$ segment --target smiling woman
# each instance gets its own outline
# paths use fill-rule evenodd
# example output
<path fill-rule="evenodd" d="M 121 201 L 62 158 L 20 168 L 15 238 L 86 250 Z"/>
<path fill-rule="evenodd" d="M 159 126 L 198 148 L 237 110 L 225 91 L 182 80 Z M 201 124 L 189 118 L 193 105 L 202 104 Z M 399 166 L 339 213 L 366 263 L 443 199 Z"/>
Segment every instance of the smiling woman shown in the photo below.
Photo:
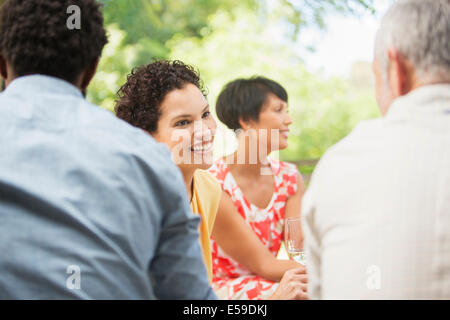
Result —
<path fill-rule="evenodd" d="M 216 123 L 210 113 L 208 104 L 205 98 L 200 91 L 194 84 L 188 83 L 181 89 L 174 90 L 167 94 L 160 105 L 161 115 L 158 121 L 158 128 L 153 135 L 155 139 L 166 144 L 172 151 L 173 159 L 183 172 L 187 172 L 197 169 L 208 169 L 213 163 L 212 144 L 216 128 Z"/>
<path fill-rule="evenodd" d="M 212 236 L 213 272 L 213 288 L 220 299 L 307 299 L 305 268 L 296 262 L 289 260 L 280 260 L 276 258 L 283 238 L 284 218 L 298 218 L 300 214 L 301 201 L 304 190 L 302 178 L 295 166 L 268 157 L 271 152 L 287 148 L 289 130 L 292 120 L 288 113 L 288 96 L 286 91 L 278 82 L 262 77 L 254 77 L 247 79 L 237 79 L 227 84 L 218 96 L 216 107 L 217 116 L 229 129 L 237 130 L 238 147 L 234 153 L 217 160 L 210 170 L 220 182 L 223 192 Z M 257 151 L 256 161 L 251 161 L 252 156 Z M 252 142 L 259 148 L 252 151 Z M 267 131 L 279 133 L 272 137 Z M 239 161 L 239 154 L 243 155 L 243 161 Z"/>
<path fill-rule="evenodd" d="M 117 116 L 133 125 L 146 131 L 158 141 L 165 144 L 171 151 L 173 159 L 180 169 L 183 175 L 188 195 L 191 200 L 191 210 L 201 216 L 200 233 L 200 241 L 203 251 L 203 256 L 211 281 L 212 277 L 212 267 L 210 243 L 209 239 L 211 234 L 221 194 L 220 186 L 213 176 L 206 171 L 213 163 L 212 146 L 216 129 L 216 123 L 209 110 L 209 106 L 198 73 L 190 66 L 186 65 L 180 61 L 159 61 L 133 70 L 128 79 L 118 92 L 119 98 L 115 109 Z"/>

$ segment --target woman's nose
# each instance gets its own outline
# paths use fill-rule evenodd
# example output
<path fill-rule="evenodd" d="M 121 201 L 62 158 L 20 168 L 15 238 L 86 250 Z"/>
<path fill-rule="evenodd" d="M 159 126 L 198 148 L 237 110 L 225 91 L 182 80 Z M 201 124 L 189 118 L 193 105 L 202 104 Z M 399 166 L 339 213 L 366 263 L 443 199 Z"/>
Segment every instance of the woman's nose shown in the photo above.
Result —
<path fill-rule="evenodd" d="M 200 120 L 194 122 L 194 139 L 197 140 L 203 140 L 203 141 L 211 139 L 213 135 L 213 131 L 204 121 Z"/>
<path fill-rule="evenodd" d="M 290 115 L 287 113 L 285 119 L 285 121 L 284 121 L 286 125 L 289 125 L 293 123 L 293 121 Z"/>

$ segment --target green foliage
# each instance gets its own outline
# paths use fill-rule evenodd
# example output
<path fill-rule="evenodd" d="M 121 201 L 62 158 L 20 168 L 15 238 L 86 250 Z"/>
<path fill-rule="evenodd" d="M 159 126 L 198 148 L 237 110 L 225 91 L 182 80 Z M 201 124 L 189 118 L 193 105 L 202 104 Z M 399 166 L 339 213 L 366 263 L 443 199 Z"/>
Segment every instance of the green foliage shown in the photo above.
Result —
<path fill-rule="evenodd" d="M 141 47 L 140 44 L 131 45 L 125 43 L 126 33 L 117 26 L 113 24 L 108 26 L 109 42 L 103 51 L 102 57 L 99 64 L 98 70 L 87 90 L 87 99 L 111 111 L 113 110 L 117 91 L 126 80 L 127 75 L 133 67 L 137 65 L 136 58 Z"/>
<path fill-rule="evenodd" d="M 295 121 L 293 128 L 294 135 L 291 138 L 289 148 L 281 153 L 284 159 L 293 159 L 320 158 L 327 149 L 347 135 L 355 126 L 359 122 L 363 120 L 379 116 L 379 112 L 375 102 L 373 90 L 365 90 L 357 91 L 349 85 L 349 82 L 341 79 L 329 79 L 324 80 L 303 92 L 303 94 L 297 91 L 296 98 L 300 99 L 301 107 L 293 111 L 293 117 Z"/>
<path fill-rule="evenodd" d="M 169 49 L 165 45 L 166 41 L 170 40 L 175 34 L 181 34 L 185 36 L 202 37 L 202 34 L 210 31 L 207 22 L 208 16 L 213 13 L 220 7 L 229 10 L 238 4 L 242 6 L 250 6 L 254 4 L 253 0 L 187 0 L 168 1 L 160 0 L 100 0 L 104 5 L 105 25 L 117 24 L 118 28 L 125 31 L 124 45 L 137 44 L 142 44 L 140 55 L 137 59 L 136 63 L 141 64 L 148 62 L 151 58 L 166 58 L 169 54 Z"/>
<path fill-rule="evenodd" d="M 117 91 L 125 81 L 132 68 L 149 63 L 156 59 L 169 58 L 171 48 L 167 46 L 167 42 L 174 37 L 189 37 L 200 38 L 212 32 L 208 22 L 209 16 L 220 8 L 229 12 L 236 6 L 243 7 L 249 10 L 255 9 L 255 0 L 180 0 L 174 1 L 152 0 L 101 0 L 104 6 L 103 10 L 105 23 L 109 34 L 109 42 L 105 48 L 96 74 L 88 90 L 88 100 L 109 110 L 113 110 Z"/>
<path fill-rule="evenodd" d="M 88 91 L 88 99 L 112 111 L 116 93 L 125 80 L 127 75 L 133 67 L 149 63 L 155 59 L 167 58 L 171 56 L 171 44 L 174 40 L 186 38 L 200 40 L 220 30 L 221 26 L 210 24 L 211 19 L 217 14 L 227 14 L 229 18 L 226 23 L 235 24 L 247 23 L 238 19 L 241 11 L 248 11 L 251 20 L 258 25 L 271 24 L 285 25 L 283 36 L 295 40 L 298 34 L 305 25 L 314 24 L 324 27 L 323 21 L 325 13 L 334 10 L 345 13 L 356 13 L 360 10 L 366 8 L 372 10 L 372 0 L 307 0 L 299 2 L 292 0 L 99 0 L 104 6 L 103 11 L 106 25 L 110 35 L 110 42 L 106 47 L 96 76 Z M 240 35 L 248 38 L 248 33 Z M 226 68 L 225 61 L 222 65 Z"/>

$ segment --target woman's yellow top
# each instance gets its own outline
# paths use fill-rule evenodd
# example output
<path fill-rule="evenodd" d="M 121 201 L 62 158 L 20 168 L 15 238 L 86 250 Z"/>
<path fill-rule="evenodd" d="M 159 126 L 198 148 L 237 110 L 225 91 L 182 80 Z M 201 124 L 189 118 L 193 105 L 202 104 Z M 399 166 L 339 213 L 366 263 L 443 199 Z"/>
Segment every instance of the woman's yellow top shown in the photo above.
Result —
<path fill-rule="evenodd" d="M 199 227 L 200 239 L 200 244 L 202 249 L 203 257 L 207 270 L 210 283 L 212 280 L 212 262 L 210 240 L 210 236 L 212 232 L 215 219 L 217 212 L 222 191 L 220 185 L 213 175 L 204 170 L 197 169 L 194 174 L 193 183 L 193 192 L 192 196 L 191 209 L 195 214 L 199 214 L 201 218 L 201 222 Z"/>

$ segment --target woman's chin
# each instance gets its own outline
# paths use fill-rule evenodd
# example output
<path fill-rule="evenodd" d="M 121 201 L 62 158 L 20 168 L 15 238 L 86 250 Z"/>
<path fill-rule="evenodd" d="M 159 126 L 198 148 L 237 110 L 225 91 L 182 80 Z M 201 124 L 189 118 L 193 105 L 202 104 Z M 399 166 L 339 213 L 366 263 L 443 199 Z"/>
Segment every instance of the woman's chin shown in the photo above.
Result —
<path fill-rule="evenodd" d="M 283 150 L 287 148 L 288 146 L 288 140 L 289 139 L 286 138 L 282 139 L 279 143 L 278 150 Z"/>
<path fill-rule="evenodd" d="M 211 152 L 203 153 L 196 153 L 192 152 L 189 161 L 184 161 L 182 165 L 185 167 L 188 167 L 198 169 L 206 170 L 210 168 L 213 165 L 214 161 L 212 150 Z"/>
<path fill-rule="evenodd" d="M 209 162 L 207 162 L 206 164 L 206 162 L 199 166 L 198 169 L 204 170 L 208 170 L 213 164 L 213 161 Z"/>
<path fill-rule="evenodd" d="M 288 147 L 288 143 L 286 142 L 280 142 L 280 144 L 276 146 L 270 146 L 269 150 L 271 151 L 269 153 L 283 150 L 287 148 Z"/>
<path fill-rule="evenodd" d="M 210 153 L 202 155 L 201 161 L 202 162 L 198 164 L 198 169 L 206 170 L 210 168 L 213 165 L 214 161 L 212 152 L 210 152 Z"/>

